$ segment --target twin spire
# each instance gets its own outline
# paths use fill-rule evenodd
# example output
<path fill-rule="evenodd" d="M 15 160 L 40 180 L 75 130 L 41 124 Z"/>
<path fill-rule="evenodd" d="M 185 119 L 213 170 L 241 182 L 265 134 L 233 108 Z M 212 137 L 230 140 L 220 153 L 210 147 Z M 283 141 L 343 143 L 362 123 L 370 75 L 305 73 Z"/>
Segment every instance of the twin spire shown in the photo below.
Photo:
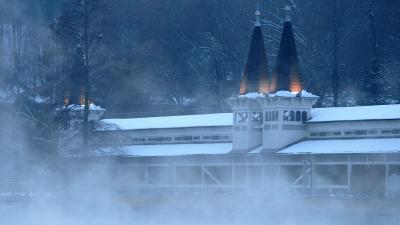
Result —
<path fill-rule="evenodd" d="M 290 14 L 290 6 L 285 6 L 286 14 L 285 23 L 284 23 L 279 50 L 276 60 L 275 66 L 271 76 L 269 76 L 267 62 L 263 37 L 261 29 L 261 25 L 259 4 L 257 4 L 257 8 L 255 12 L 256 19 L 254 27 L 248 55 L 244 70 L 240 88 L 240 93 L 241 95 L 254 92 L 261 93 L 271 93 L 282 90 L 294 92 L 300 92 L 302 89 L 302 83 L 297 53 Z"/>

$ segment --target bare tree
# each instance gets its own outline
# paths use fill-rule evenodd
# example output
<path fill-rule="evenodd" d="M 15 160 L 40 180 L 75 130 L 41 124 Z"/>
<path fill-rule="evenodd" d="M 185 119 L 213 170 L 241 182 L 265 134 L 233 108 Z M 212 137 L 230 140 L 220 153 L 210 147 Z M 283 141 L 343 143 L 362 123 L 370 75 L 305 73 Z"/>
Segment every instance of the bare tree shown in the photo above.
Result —
<path fill-rule="evenodd" d="M 65 5 L 57 24 L 55 26 L 55 32 L 60 43 L 62 43 L 64 50 L 71 62 L 74 61 L 70 58 L 76 57 L 76 52 L 81 52 L 82 66 L 80 71 L 81 75 L 80 83 L 70 83 L 70 85 L 77 85 L 82 92 L 83 102 L 70 102 L 74 104 L 84 104 L 83 127 L 82 125 L 83 145 L 88 146 L 89 124 L 89 110 L 91 87 L 91 78 L 94 62 L 95 47 L 103 37 L 100 22 L 105 9 L 105 5 L 103 1 L 99 0 L 75 0 L 69 2 Z M 70 67 L 70 71 L 76 72 L 75 69 Z"/>
<path fill-rule="evenodd" d="M 365 90 L 367 94 L 366 97 L 366 102 L 362 102 L 362 104 L 378 104 L 382 102 L 381 95 L 382 97 L 382 78 L 381 63 L 379 58 L 378 49 L 377 31 L 376 24 L 376 5 L 375 0 L 368 0 L 368 17 L 369 35 L 371 47 L 371 52 L 370 69 L 368 74 L 365 79 Z"/>

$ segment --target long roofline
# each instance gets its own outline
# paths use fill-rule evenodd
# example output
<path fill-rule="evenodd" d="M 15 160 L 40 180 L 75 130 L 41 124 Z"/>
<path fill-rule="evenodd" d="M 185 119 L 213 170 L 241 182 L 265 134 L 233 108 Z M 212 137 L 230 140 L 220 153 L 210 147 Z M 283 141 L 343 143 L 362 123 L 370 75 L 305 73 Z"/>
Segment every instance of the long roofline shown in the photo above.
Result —
<path fill-rule="evenodd" d="M 233 113 L 219 113 L 217 114 L 187 115 L 181 116 L 150 117 L 148 118 L 108 119 L 103 119 L 102 122 L 109 124 L 113 124 L 117 127 L 106 128 L 102 131 L 113 130 L 131 130 L 154 129 L 167 129 L 176 128 L 199 127 L 225 127 L 232 126 L 233 122 Z M 314 108 L 311 111 L 312 120 L 306 123 L 318 123 L 339 122 L 362 121 L 377 121 L 400 120 L 400 104 L 394 105 L 386 105 L 364 106 L 346 107 Z"/>

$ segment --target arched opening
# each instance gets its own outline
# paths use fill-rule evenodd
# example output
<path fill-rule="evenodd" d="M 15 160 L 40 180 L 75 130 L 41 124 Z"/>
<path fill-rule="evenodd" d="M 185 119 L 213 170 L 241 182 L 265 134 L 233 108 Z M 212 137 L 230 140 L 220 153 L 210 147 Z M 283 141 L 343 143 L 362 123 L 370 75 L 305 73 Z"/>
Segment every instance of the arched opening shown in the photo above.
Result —
<path fill-rule="evenodd" d="M 294 111 L 290 111 L 290 121 L 295 121 L 295 112 Z"/>
<path fill-rule="evenodd" d="M 307 113 L 308 112 L 304 111 L 302 113 L 302 120 L 303 122 L 307 121 L 308 117 L 307 119 Z"/>
<path fill-rule="evenodd" d="M 278 121 L 279 115 L 278 111 L 275 111 L 275 121 Z"/>
<path fill-rule="evenodd" d="M 296 111 L 296 121 L 301 121 L 301 112 L 300 111 Z"/>
<path fill-rule="evenodd" d="M 283 113 L 283 121 L 289 121 L 289 117 L 290 117 L 289 113 L 286 109 Z"/>
<path fill-rule="evenodd" d="M 265 113 L 265 121 L 269 121 L 268 112 L 267 110 Z"/>

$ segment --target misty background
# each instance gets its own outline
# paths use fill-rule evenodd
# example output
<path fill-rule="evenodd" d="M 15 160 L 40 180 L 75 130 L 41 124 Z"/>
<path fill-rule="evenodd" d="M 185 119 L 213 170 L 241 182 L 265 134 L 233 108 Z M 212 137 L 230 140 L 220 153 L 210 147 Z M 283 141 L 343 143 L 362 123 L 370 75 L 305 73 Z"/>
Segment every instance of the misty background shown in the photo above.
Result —
<path fill-rule="evenodd" d="M 229 0 L 5 0 L 0 0 L 0 180 L 5 185 L 12 180 L 24 180 L 32 189 L 46 187 L 48 183 L 63 185 L 62 155 L 57 151 L 54 122 L 54 110 L 64 103 L 65 97 L 86 91 L 91 101 L 107 109 L 106 117 L 142 117 L 231 111 L 225 99 L 237 94 L 253 26 L 256 1 Z M 269 67 L 269 71 L 273 69 L 285 13 L 284 4 L 290 4 L 305 89 L 319 96 L 318 107 L 400 103 L 400 0 L 269 0 L 261 2 L 262 22 Z M 97 202 L 90 201 L 101 195 L 107 207 L 89 212 L 124 212 L 108 205 L 116 199 L 107 192 L 87 201 L 80 199 L 81 206 L 91 211 Z M 73 211 L 75 204 L 59 208 L 55 207 L 48 224 L 65 217 L 65 224 L 69 224 L 64 209 Z M 45 173 L 50 170 L 55 173 L 41 181 L 28 172 Z M 86 90 L 82 90 L 82 73 L 88 73 L 91 87 Z M 49 210 L 47 202 L 32 205 L 35 210 Z M 172 213 L 165 206 L 163 215 Z M 68 200 L 56 199 L 54 205 Z M 10 218 L 10 224 L 15 224 L 15 218 Z M 39 217 L 34 210 L 31 217 Z M 246 214 L 248 219 L 253 214 Z"/>
<path fill-rule="evenodd" d="M 203 113 L 224 112 L 231 111 L 226 99 L 238 93 L 240 79 L 248 49 L 254 20 L 255 1 L 227 0 L 173 0 L 169 1 L 123 0 L 13 0 L 0 0 L 0 96 L 2 129 L 7 131 L 1 138 L 3 142 L 10 143 L 13 153 L 24 145 L 29 145 L 30 151 L 46 152 L 45 157 L 54 153 L 53 121 L 55 109 L 64 103 L 66 97 L 79 98 L 86 93 L 90 101 L 107 109 L 105 117 L 141 117 Z M 400 99 L 400 26 L 400 2 L 395 0 L 301 0 L 261 1 L 262 23 L 270 71 L 273 67 L 285 13 L 283 8 L 286 3 L 292 6 L 292 18 L 295 31 L 305 89 L 319 96 L 318 107 L 398 103 Z"/>

